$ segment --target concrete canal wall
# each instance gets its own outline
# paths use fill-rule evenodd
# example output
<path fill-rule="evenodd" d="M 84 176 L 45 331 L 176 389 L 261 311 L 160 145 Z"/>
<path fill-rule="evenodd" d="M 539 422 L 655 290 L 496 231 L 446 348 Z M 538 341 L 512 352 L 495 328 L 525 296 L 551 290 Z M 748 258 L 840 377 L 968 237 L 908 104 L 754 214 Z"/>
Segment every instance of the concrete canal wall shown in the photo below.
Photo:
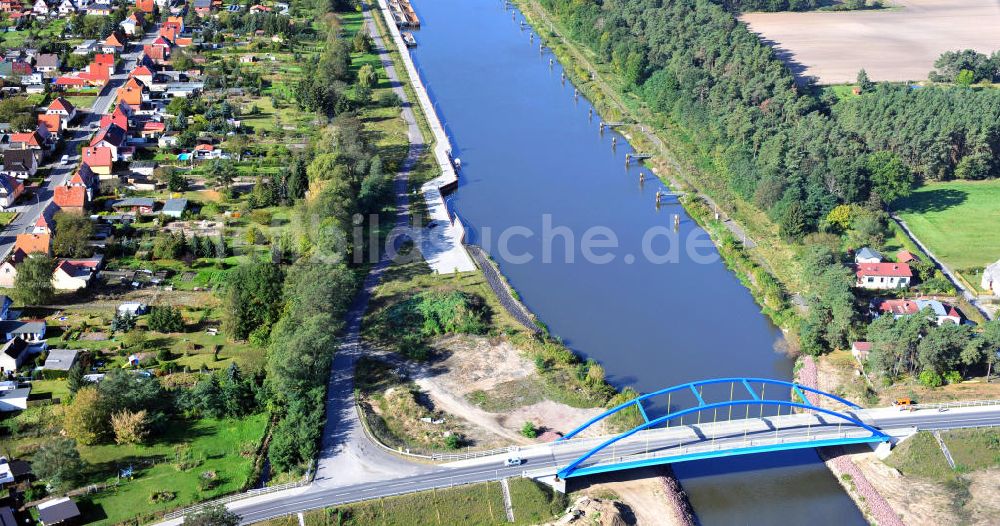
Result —
<path fill-rule="evenodd" d="M 413 62 L 405 42 L 390 11 L 387 0 L 378 0 L 378 6 L 394 44 L 398 49 L 411 84 L 434 139 L 433 154 L 441 175 L 423 185 L 421 189 L 430 223 L 420 241 L 420 248 L 422 255 L 435 273 L 446 274 L 476 270 L 476 266 L 463 245 L 466 235 L 466 229 L 458 217 L 451 214 L 444 199 L 446 191 L 457 186 L 458 176 L 451 159 L 452 146 L 429 97 L 421 77 Z M 422 142 L 422 138 L 410 137 L 411 143 L 416 139 Z"/>

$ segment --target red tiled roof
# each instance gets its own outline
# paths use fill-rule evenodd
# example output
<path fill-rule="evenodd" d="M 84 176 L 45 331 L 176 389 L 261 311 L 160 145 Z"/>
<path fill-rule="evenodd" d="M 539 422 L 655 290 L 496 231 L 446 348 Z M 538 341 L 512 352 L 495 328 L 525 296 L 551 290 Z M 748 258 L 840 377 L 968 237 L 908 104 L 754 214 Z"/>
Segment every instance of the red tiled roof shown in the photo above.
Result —
<path fill-rule="evenodd" d="M 106 147 L 91 147 L 84 149 L 83 155 L 83 162 L 92 167 L 112 167 L 112 152 L 110 148 Z"/>
<path fill-rule="evenodd" d="M 906 250 L 902 250 L 897 253 L 897 261 L 900 263 L 908 263 L 912 261 L 917 260 L 916 256 L 910 252 Z"/>
<path fill-rule="evenodd" d="M 86 84 L 88 79 L 82 77 L 77 75 L 71 76 L 64 76 L 58 77 L 55 81 L 55 85 L 66 86 L 81 86 Z"/>
<path fill-rule="evenodd" d="M 152 76 L 153 74 L 148 67 L 144 65 L 140 65 L 133 70 L 130 74 L 130 76 Z"/>
<path fill-rule="evenodd" d="M 861 263 L 856 265 L 856 275 L 860 278 L 870 276 L 893 277 L 912 277 L 912 272 L 910 266 L 904 263 Z"/>
<path fill-rule="evenodd" d="M 15 244 L 15 250 L 20 250 L 27 254 L 38 252 L 48 253 L 50 246 L 50 235 L 46 233 L 37 234 L 31 233 L 18 234 Z"/>
<path fill-rule="evenodd" d="M 870 351 L 872 346 L 871 342 L 863 341 L 857 341 L 859 342 L 854 342 L 852 346 L 852 350 L 855 350 L 859 351 L 866 352 Z"/>
<path fill-rule="evenodd" d="M 30 146 L 41 148 L 41 138 L 36 130 L 32 132 L 17 133 L 10 135 L 10 143 L 24 143 Z"/>
<path fill-rule="evenodd" d="M 63 116 L 58 114 L 40 114 L 38 117 L 38 123 L 47 128 L 50 132 L 57 133 L 60 131 Z"/>
<path fill-rule="evenodd" d="M 212 151 L 214 150 L 214 146 L 210 144 L 200 144 L 193 148 L 197 151 Z"/>
<path fill-rule="evenodd" d="M 85 206 L 86 202 L 86 188 L 79 186 L 57 186 L 54 191 L 53 203 L 62 208 L 81 208 Z"/>
<path fill-rule="evenodd" d="M 92 63 L 102 65 L 109 66 L 114 66 L 115 60 L 115 55 L 108 53 L 100 53 L 95 55 Z"/>
<path fill-rule="evenodd" d="M 146 121 L 143 126 L 143 131 L 165 131 L 165 123 L 153 121 Z"/>
<path fill-rule="evenodd" d="M 53 100 L 48 107 L 48 110 L 59 110 L 64 111 L 68 113 L 73 113 L 75 110 L 75 106 L 69 101 L 63 97 L 60 96 Z"/>

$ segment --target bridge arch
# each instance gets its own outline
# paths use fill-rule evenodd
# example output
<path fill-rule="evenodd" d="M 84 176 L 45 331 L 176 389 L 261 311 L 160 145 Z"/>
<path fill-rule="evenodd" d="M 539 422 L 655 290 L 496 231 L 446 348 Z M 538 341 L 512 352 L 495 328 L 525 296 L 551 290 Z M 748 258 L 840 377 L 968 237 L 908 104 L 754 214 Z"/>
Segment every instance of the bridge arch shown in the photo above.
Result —
<path fill-rule="evenodd" d="M 643 395 L 612 408 L 586 422 L 563 437 L 559 441 L 570 440 L 588 428 L 615 415 L 632 408 L 637 409 L 644 422 L 597 445 L 559 470 L 557 477 L 563 479 L 573 476 L 583 463 L 608 447 L 641 431 L 657 427 L 676 419 L 683 419 L 685 415 L 699 414 L 704 411 L 716 411 L 721 408 L 746 407 L 761 407 L 761 414 L 764 407 L 775 407 L 779 408 L 788 407 L 790 412 L 797 409 L 829 415 L 848 425 L 871 432 L 871 436 L 861 440 L 870 442 L 890 440 L 889 436 L 857 418 L 849 412 L 860 407 L 844 398 L 796 383 L 779 380 L 760 378 L 719 378 L 681 384 Z M 668 396 L 678 392 L 691 392 L 698 405 L 673 411 L 668 402 L 668 414 L 651 419 L 647 415 L 642 403 L 653 398 Z M 702 395 L 704 386 L 731 384 L 729 401 L 706 402 Z M 801 401 L 778 399 L 767 399 L 763 396 L 767 385 L 786 388 Z M 847 412 L 820 407 L 812 402 L 807 393 L 833 401 L 845 407 Z M 759 395 L 753 387 L 756 383 L 762 387 Z M 741 386 L 740 397 L 735 398 L 737 385 Z M 851 442 L 859 442 L 855 437 Z"/>

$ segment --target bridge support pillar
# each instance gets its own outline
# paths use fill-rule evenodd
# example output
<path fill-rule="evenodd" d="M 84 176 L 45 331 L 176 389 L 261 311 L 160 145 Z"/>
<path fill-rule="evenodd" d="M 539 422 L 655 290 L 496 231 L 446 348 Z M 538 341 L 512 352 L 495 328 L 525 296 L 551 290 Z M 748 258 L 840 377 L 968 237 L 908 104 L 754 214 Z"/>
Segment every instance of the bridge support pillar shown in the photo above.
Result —
<path fill-rule="evenodd" d="M 889 456 L 891 452 L 892 446 L 892 441 L 888 442 L 880 442 L 874 445 L 874 452 L 877 458 L 883 460 Z"/>
<path fill-rule="evenodd" d="M 566 480 L 557 478 L 554 474 L 551 476 L 547 476 L 534 479 L 549 486 L 557 492 L 565 494 L 566 492 Z"/>

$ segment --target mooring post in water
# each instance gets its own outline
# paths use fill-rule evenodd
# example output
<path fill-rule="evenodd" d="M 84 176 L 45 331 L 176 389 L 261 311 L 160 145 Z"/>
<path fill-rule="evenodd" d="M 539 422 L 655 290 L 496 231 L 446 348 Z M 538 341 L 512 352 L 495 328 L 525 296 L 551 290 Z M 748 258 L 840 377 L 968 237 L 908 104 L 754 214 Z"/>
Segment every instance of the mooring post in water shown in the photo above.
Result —
<path fill-rule="evenodd" d="M 639 179 L 640 183 L 644 183 L 645 179 L 645 176 L 643 172 L 640 172 L 639 177 Z"/>
<path fill-rule="evenodd" d="M 630 166 L 631 159 L 631 155 L 628 153 L 626 153 L 625 158 L 625 163 L 626 167 Z"/>
<path fill-rule="evenodd" d="M 661 201 L 661 191 L 657 190 L 655 197 L 655 205 L 657 209 L 659 209 L 661 204 L 660 199 Z"/>
<path fill-rule="evenodd" d="M 613 136 L 612 141 L 612 147 L 613 149 L 616 148 L 617 142 L 617 137 L 615 136 Z"/>
<path fill-rule="evenodd" d="M 605 125 L 603 121 L 599 124 L 599 130 L 602 135 L 604 132 Z"/>
<path fill-rule="evenodd" d="M 554 61 L 551 57 L 549 60 L 549 65 L 551 69 L 554 65 Z"/>
<path fill-rule="evenodd" d="M 564 70 L 561 74 L 561 81 L 564 85 L 566 78 L 565 72 Z"/>
<path fill-rule="evenodd" d="M 539 47 L 539 53 L 542 54 L 544 53 L 544 46 L 542 42 L 540 42 Z M 550 60 L 550 65 L 551 63 L 551 58 Z"/>
<path fill-rule="evenodd" d="M 532 42 L 533 42 L 534 38 L 534 36 L 532 32 L 530 35 L 529 33 L 529 41 Z"/>
<path fill-rule="evenodd" d="M 679 230 L 680 221 L 680 217 L 679 214 L 674 214 L 673 218 L 674 220 L 674 229 L 675 231 Z"/>

